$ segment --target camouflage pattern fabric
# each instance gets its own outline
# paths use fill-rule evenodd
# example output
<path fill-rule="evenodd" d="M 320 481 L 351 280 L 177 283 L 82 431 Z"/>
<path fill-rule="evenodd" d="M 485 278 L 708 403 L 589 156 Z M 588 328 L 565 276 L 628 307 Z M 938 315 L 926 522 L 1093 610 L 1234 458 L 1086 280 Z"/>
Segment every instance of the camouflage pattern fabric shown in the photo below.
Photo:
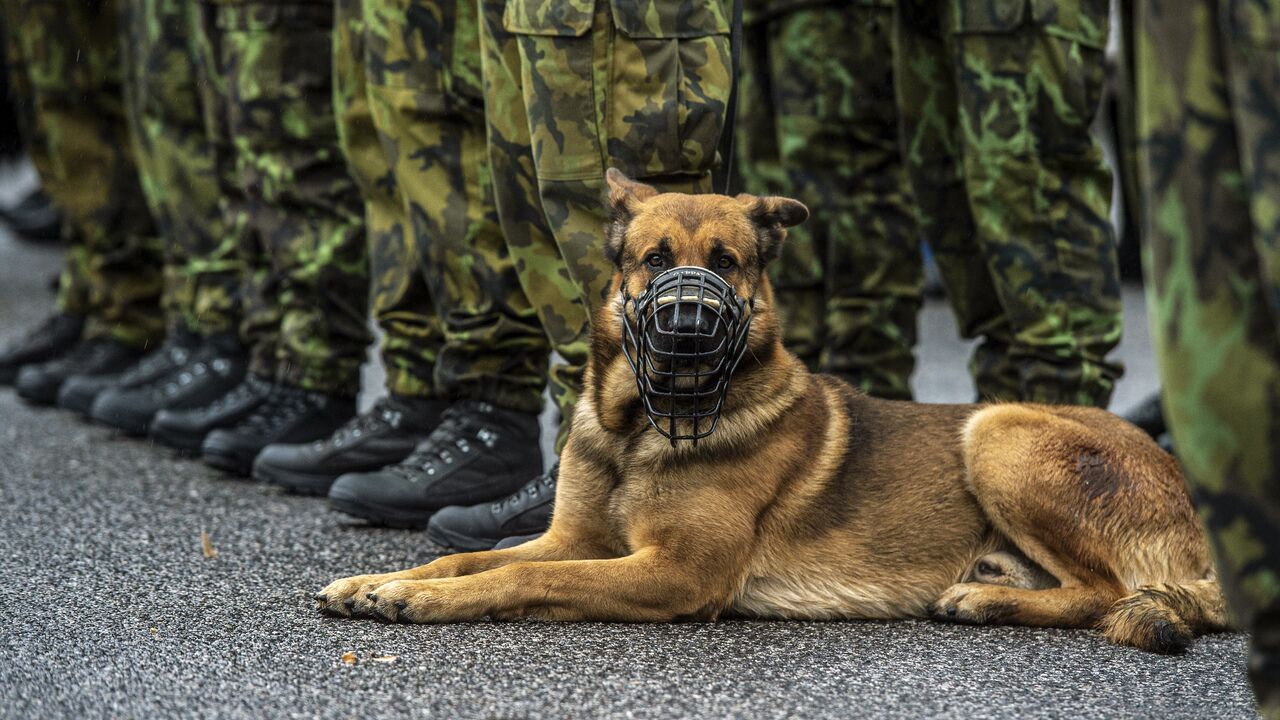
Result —
<path fill-rule="evenodd" d="M 612 271 L 602 243 L 604 170 L 611 165 L 668 191 L 708 192 L 731 87 L 728 14 L 720 0 L 684 0 L 677 2 L 606 0 L 483 0 L 481 7 L 484 88 L 495 196 L 503 230 L 521 282 L 553 347 L 562 358 L 550 371 L 551 393 L 563 416 L 559 441 L 562 446 L 588 353 L 588 332 L 594 309 L 601 304 Z"/>
<path fill-rule="evenodd" d="M 44 188 L 65 214 L 74 244 L 68 252 L 60 282 L 59 307 L 64 311 L 87 315 L 87 337 L 110 337 L 137 347 L 158 341 L 165 331 L 158 305 L 161 291 L 163 251 L 139 189 L 123 105 L 118 8 L 112 0 L 91 3 L 14 0 L 3 4 L 18 87 L 30 104 L 26 112 L 29 146 Z"/>
<path fill-rule="evenodd" d="M 251 349 L 251 371 L 293 386 L 338 395 L 353 395 L 359 387 L 359 372 L 370 337 L 367 327 L 368 267 L 361 197 L 340 152 L 334 115 L 331 57 L 334 7 L 327 2 L 236 2 L 201 6 L 197 36 L 207 127 L 214 145 L 227 236 L 216 252 L 219 257 L 236 257 L 241 267 L 242 337 Z"/>
<path fill-rule="evenodd" d="M 1098 108 L 1104 76 L 1103 48 L 1108 30 L 1108 3 L 1097 0 L 899 0 L 895 16 L 895 75 L 907 165 L 923 237 L 931 244 L 963 337 L 982 337 L 970 364 L 980 398 L 1106 406 L 1123 367 L 1107 358 L 1121 335 L 1120 288 L 1114 235 L 1108 219 L 1112 177 L 1088 128 Z"/>
<path fill-rule="evenodd" d="M 1164 405 L 1178 452 L 1215 550 L 1220 579 L 1237 620 L 1254 635 L 1250 673 L 1265 718 L 1280 718 L 1280 218 L 1280 20 L 1280 3 L 1273 0 L 1172 2 L 1168 0 L 1139 0 L 1135 27 L 1138 132 L 1146 213 L 1148 296 L 1154 340 L 1164 385 Z"/>
<path fill-rule="evenodd" d="M 227 233 L 221 210 L 214 147 L 207 136 L 197 84 L 194 39 L 197 5 L 179 0 L 122 0 L 122 19 L 126 106 L 143 190 L 166 247 L 165 290 L 166 318 L 199 335 L 233 331 L 238 321 L 234 300 L 240 267 L 236 259 L 217 253 Z"/>
<path fill-rule="evenodd" d="M 876 396 L 909 400 L 923 282 L 922 258 L 908 183 L 900 154 L 892 59 L 892 3 L 785 6 L 760 0 L 748 4 L 753 19 L 763 19 L 748 26 L 743 60 L 737 142 L 742 189 L 750 193 L 786 195 L 802 200 L 811 210 L 810 220 L 789 232 L 780 261 L 773 266 L 772 277 L 789 347 L 815 370 L 835 374 Z"/>
<path fill-rule="evenodd" d="M 366 76 L 367 38 L 383 29 L 366 21 L 365 9 L 374 6 L 373 0 L 338 0 L 334 37 L 335 107 L 340 146 L 363 197 L 368 249 L 372 313 L 383 334 L 380 353 L 386 372 L 386 386 L 391 393 L 404 396 L 435 397 L 442 395 L 434 380 L 434 370 L 444 339 L 444 326 L 435 311 L 422 268 L 420 244 L 406 218 L 399 183 L 383 149 L 373 118 L 369 88 Z"/>
<path fill-rule="evenodd" d="M 352 0 L 339 5 L 349 40 L 341 64 L 339 89 L 344 145 L 368 202 L 374 310 L 387 338 L 382 355 L 390 370 L 388 380 L 392 392 L 488 400 L 506 408 L 540 411 L 549 344 L 522 289 L 498 222 L 488 162 L 481 87 L 477 5 L 465 0 L 396 0 L 377 2 Z"/>

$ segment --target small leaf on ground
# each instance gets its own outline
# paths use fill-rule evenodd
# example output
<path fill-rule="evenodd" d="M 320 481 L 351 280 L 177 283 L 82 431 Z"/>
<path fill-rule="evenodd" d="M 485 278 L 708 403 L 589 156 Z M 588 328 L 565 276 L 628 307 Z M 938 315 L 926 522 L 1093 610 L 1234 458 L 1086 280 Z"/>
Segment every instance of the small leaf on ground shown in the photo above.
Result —
<path fill-rule="evenodd" d="M 340 659 L 342 662 L 348 665 L 353 665 L 357 664 L 358 660 L 357 655 L 353 652 L 348 651 L 341 656 Z"/>
<path fill-rule="evenodd" d="M 395 655 L 373 655 L 369 659 L 374 662 L 387 663 L 394 663 L 399 657 Z"/>
<path fill-rule="evenodd" d="M 212 543 L 211 539 L 207 531 L 203 530 L 201 532 L 201 544 L 202 552 L 205 558 L 215 558 L 218 554 Z"/>

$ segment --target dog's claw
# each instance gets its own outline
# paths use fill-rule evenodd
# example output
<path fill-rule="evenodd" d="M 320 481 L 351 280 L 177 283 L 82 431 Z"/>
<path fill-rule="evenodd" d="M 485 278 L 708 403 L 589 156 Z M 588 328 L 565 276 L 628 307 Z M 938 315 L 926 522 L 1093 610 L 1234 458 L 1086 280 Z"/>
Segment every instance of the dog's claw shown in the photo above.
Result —
<path fill-rule="evenodd" d="M 397 609 L 403 611 L 407 606 L 407 601 L 403 600 L 397 600 L 394 604 Z"/>
<path fill-rule="evenodd" d="M 355 598 L 351 597 L 344 600 L 342 604 L 350 610 L 354 609 L 356 602 Z"/>
<path fill-rule="evenodd" d="M 946 614 L 950 617 L 955 617 L 957 613 L 957 609 L 955 606 L 951 606 L 946 609 Z"/>
<path fill-rule="evenodd" d="M 328 596 L 323 593 L 317 593 L 313 596 L 313 600 L 322 603 L 328 603 Z"/>
<path fill-rule="evenodd" d="M 366 593 L 366 598 L 370 601 L 376 603 L 377 601 L 377 597 L 374 593 L 370 592 L 371 593 Z"/>

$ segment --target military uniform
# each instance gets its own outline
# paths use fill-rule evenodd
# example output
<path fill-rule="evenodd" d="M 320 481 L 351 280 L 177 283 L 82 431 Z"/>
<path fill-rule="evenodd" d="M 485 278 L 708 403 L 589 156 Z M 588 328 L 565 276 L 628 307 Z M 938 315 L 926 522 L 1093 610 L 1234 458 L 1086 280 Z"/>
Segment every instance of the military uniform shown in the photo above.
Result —
<path fill-rule="evenodd" d="M 162 247 L 141 196 L 124 113 L 116 3 L 107 0 L 95 3 L 22 0 L 4 3 L 12 72 L 18 95 L 29 103 L 22 114 L 27 126 L 28 147 L 45 189 L 64 213 L 75 243 L 68 252 L 60 280 L 59 310 L 88 317 L 85 337 L 111 338 L 137 348 L 157 341 L 165 331 L 158 306 L 161 289 Z"/>
<path fill-rule="evenodd" d="M 541 410 L 548 346 L 532 308 L 520 287 L 499 226 L 488 165 L 480 75 L 479 33 L 476 3 L 463 0 L 340 0 L 335 50 L 339 126 L 343 149 L 366 201 L 374 315 L 384 333 L 382 352 L 390 392 L 403 396 L 477 399 L 528 412 Z"/>
<path fill-rule="evenodd" d="M 916 320 L 922 301 L 923 272 L 920 246 L 898 139 L 898 118 L 892 78 L 892 0 L 833 3 L 790 0 L 758 0 L 748 3 L 737 136 L 743 190 L 757 194 L 787 195 L 802 200 L 812 211 L 808 222 L 790 231 L 780 259 L 771 272 L 788 345 L 814 370 L 834 373 L 876 396 L 909 399 L 917 335 Z"/>
<path fill-rule="evenodd" d="M 214 147 L 216 172 L 225 228 L 223 237 L 205 261 L 210 277 L 197 279 L 197 314 L 222 311 L 239 299 L 242 315 L 241 334 L 251 351 L 251 372 L 296 387 L 349 398 L 355 394 L 369 336 L 366 320 L 368 285 L 367 258 L 360 196 L 341 156 L 334 116 L 331 58 L 334 11 L 332 2 L 255 0 L 201 3 L 195 41 L 207 134 Z M 238 275 L 236 297 L 228 297 L 222 289 L 227 275 Z"/>
<path fill-rule="evenodd" d="M 1138 132 L 1145 210 L 1147 291 L 1154 339 L 1164 385 L 1164 407 L 1179 455 L 1215 550 L 1220 579 L 1238 622 L 1252 633 L 1253 652 L 1249 670 L 1265 719 L 1280 718 L 1280 442 L 1280 164 L 1280 105 L 1280 2 L 1223 0 L 1139 0 L 1135 29 Z"/>
<path fill-rule="evenodd" d="M 604 170 L 610 165 L 668 191 L 708 192 L 731 88 L 729 19 L 719 0 L 683 0 L 677 3 L 594 0 L 482 0 L 481 11 L 484 87 L 495 194 L 501 224 L 522 284 L 553 347 L 564 360 L 551 369 L 551 392 L 562 413 L 561 445 L 586 364 L 591 316 L 603 299 L 613 268 L 604 255 Z"/>
<path fill-rule="evenodd" d="M 1103 48 L 1108 32 L 1108 3 L 1096 0 L 899 0 L 895 17 L 895 74 L 906 161 L 923 238 L 931 243 L 963 337 L 982 337 L 970 364 L 981 398 L 1106 406 L 1122 367 L 1106 358 L 1121 338 L 1121 306 L 1115 240 L 1108 218 L 1112 178 L 1089 128 L 1099 103 L 1104 76 Z"/>
<path fill-rule="evenodd" d="M 200 336 L 234 330 L 237 319 L 234 300 L 239 267 L 234 257 L 218 256 L 219 245 L 227 233 L 221 210 L 213 144 L 208 140 L 197 83 L 194 34 L 198 5 L 180 0 L 123 0 L 122 19 L 126 108 L 136 152 L 142 188 L 165 245 L 165 315 L 169 322 Z"/>

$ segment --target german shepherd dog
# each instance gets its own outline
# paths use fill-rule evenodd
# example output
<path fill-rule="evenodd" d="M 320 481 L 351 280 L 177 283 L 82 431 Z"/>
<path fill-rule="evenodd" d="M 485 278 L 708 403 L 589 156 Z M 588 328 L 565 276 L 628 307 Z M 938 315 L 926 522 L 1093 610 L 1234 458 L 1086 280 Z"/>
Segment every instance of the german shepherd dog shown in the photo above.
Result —
<path fill-rule="evenodd" d="M 554 519 L 544 536 L 511 549 L 451 555 L 411 570 L 338 579 L 314 597 L 327 614 L 419 623 L 525 618 L 590 621 L 711 621 L 723 616 L 781 619 L 890 619 L 931 617 L 949 622 L 1099 629 L 1116 643 L 1158 652 L 1182 652 L 1197 634 L 1226 628 L 1222 595 L 1178 464 L 1140 430 L 1102 409 L 1017 403 L 943 405 L 877 400 L 830 376 L 812 374 L 783 347 L 765 267 L 778 256 L 786 231 L 809 215 L 801 202 L 776 197 L 664 194 L 609 169 L 607 250 L 616 267 L 610 298 L 598 313 L 592 334 L 592 353 L 560 468 Z"/>

